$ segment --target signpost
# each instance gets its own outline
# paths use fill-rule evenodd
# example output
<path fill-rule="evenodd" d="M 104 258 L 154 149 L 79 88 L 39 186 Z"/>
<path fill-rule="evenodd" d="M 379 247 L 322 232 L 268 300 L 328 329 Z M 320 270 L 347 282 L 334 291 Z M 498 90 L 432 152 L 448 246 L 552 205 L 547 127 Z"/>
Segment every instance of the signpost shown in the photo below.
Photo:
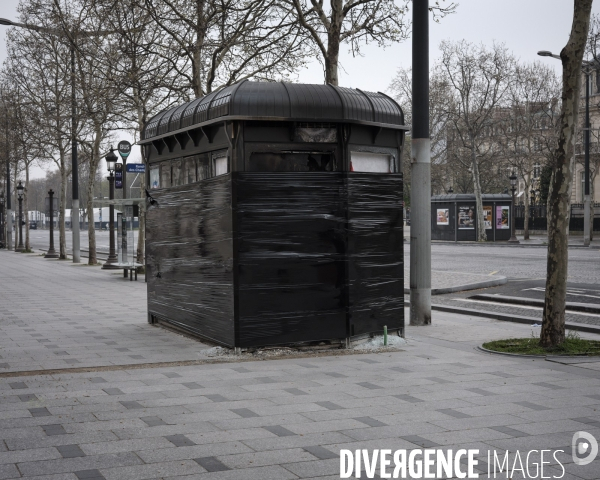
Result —
<path fill-rule="evenodd" d="M 118 189 L 122 189 L 123 187 L 124 174 L 123 171 L 123 164 L 117 163 L 115 165 L 115 188 Z"/>
<path fill-rule="evenodd" d="M 126 165 L 127 159 L 131 152 L 131 146 L 130 142 L 123 140 L 118 143 L 118 152 L 122 159 L 123 165 Z M 121 179 L 122 183 L 121 187 L 117 186 L 119 178 L 117 176 L 117 181 L 116 188 L 123 188 L 123 199 L 127 199 L 127 189 L 126 174 L 127 170 L 122 169 L 122 175 Z"/>

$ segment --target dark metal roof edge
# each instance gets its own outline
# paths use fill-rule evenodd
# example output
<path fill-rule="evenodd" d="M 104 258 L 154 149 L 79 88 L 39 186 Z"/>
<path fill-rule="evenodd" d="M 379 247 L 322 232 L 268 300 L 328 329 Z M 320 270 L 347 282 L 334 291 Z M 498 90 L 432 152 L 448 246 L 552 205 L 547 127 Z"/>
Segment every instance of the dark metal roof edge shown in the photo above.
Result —
<path fill-rule="evenodd" d="M 234 89 L 233 90 L 230 95 L 229 103 L 230 107 L 229 111 L 231 112 L 233 110 L 235 97 L 237 93 L 237 92 L 241 86 L 242 85 L 248 81 L 248 79 L 243 79 L 242 81 L 238 82 Z"/>
<path fill-rule="evenodd" d="M 382 92 L 379 92 L 379 91 L 375 93 L 377 93 L 384 96 L 384 97 L 388 98 L 391 102 L 397 106 L 401 114 L 402 120 L 403 123 L 404 121 L 404 112 L 401 106 L 399 105 L 397 101 L 390 96 Z"/>
<path fill-rule="evenodd" d="M 340 92 L 338 89 L 338 87 L 330 83 L 326 84 L 335 91 L 338 98 L 342 107 L 342 117 L 345 121 L 347 117 L 346 114 L 346 107 L 344 101 Z"/>
<path fill-rule="evenodd" d="M 378 126 L 391 129 L 408 131 L 409 127 L 402 125 L 374 122 L 355 120 L 325 119 L 303 118 L 294 119 L 287 117 L 253 117 L 242 115 L 226 115 L 174 131 L 169 132 L 149 138 L 146 138 L 136 143 L 136 145 L 141 145 L 150 143 L 153 141 L 168 137 L 211 124 L 216 123 L 221 123 L 226 121 L 235 120 L 266 121 L 304 122 L 313 122 L 322 123 L 326 122 L 337 123 L 349 123 L 372 126 Z"/>
<path fill-rule="evenodd" d="M 356 91 L 360 92 L 367 100 L 369 104 L 371 107 L 371 118 L 374 123 L 375 121 L 375 107 L 372 100 L 370 98 L 365 92 L 357 88 L 356 87 Z"/>

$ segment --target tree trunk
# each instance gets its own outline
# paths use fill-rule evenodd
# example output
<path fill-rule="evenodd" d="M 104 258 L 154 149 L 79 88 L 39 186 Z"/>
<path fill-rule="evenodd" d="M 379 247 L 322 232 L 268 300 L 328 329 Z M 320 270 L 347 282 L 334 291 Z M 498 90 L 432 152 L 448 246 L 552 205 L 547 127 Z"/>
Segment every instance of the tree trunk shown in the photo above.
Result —
<path fill-rule="evenodd" d="M 89 252 L 88 261 L 88 265 L 97 265 L 97 248 L 95 234 L 94 214 L 93 203 L 96 174 L 100 160 L 100 146 L 102 138 L 102 129 L 101 125 L 96 125 L 95 132 L 95 136 L 92 149 L 92 155 L 90 161 L 90 171 L 89 180 L 87 188 L 87 203 L 86 207 L 88 219 L 88 246 Z"/>
<path fill-rule="evenodd" d="M 29 222 L 28 196 L 29 178 L 29 165 L 27 162 L 25 165 L 25 171 L 26 175 L 25 184 L 24 207 L 25 232 L 25 247 L 26 251 L 30 251 L 31 249 L 30 241 Z"/>
<path fill-rule="evenodd" d="M 476 159 L 476 151 L 474 143 L 472 143 L 471 156 L 472 154 L 472 172 L 476 205 L 477 233 L 476 237 L 478 242 L 483 242 L 487 241 L 487 237 L 484 219 L 482 196 L 479 171 L 478 165 Z"/>
<path fill-rule="evenodd" d="M 548 240 L 547 275 L 542 327 L 540 337 L 540 345 L 544 347 L 554 347 L 563 343 L 565 338 L 565 315 L 568 260 L 568 229 L 570 198 L 570 186 L 572 179 L 572 161 L 574 154 L 575 129 L 578 119 L 579 98 L 581 87 L 581 65 L 588 32 L 592 0 L 575 0 L 575 4 L 572 28 L 568 42 L 561 52 L 561 58 L 563 66 L 563 85 L 559 135 L 548 202 Z"/>
<path fill-rule="evenodd" d="M 339 59 L 340 39 L 343 18 L 342 13 L 343 7 L 342 0 L 331 0 L 331 14 L 330 25 L 328 31 L 328 37 L 327 52 L 325 58 L 325 83 L 337 86 L 339 85 L 338 70 Z"/>
<path fill-rule="evenodd" d="M 14 227 L 15 231 L 14 249 L 16 252 L 19 244 L 19 224 L 20 220 L 19 215 L 19 204 L 18 199 L 16 193 L 17 180 L 18 174 L 17 170 L 18 164 L 15 163 L 14 170 L 13 184 L 13 188 L 15 193 L 14 196 L 14 200 L 12 204 L 15 217 Z"/>
<path fill-rule="evenodd" d="M 140 206 L 138 215 L 139 225 L 138 233 L 137 256 L 136 260 L 137 262 L 145 265 L 145 211 Z M 146 182 L 145 174 L 142 174 L 140 181 L 140 196 L 143 200 L 145 198 L 145 194 Z"/>
<path fill-rule="evenodd" d="M 67 259 L 66 238 L 65 224 L 66 204 L 67 176 L 66 170 L 64 167 L 61 171 L 61 184 L 60 188 L 59 215 L 59 259 L 63 260 Z M 61 163 L 63 163 L 65 159 L 61 159 Z"/>
<path fill-rule="evenodd" d="M 595 174 L 591 174 L 590 177 L 590 223 L 590 230 L 589 234 L 590 240 L 591 242 L 593 239 L 594 225 L 594 184 L 596 176 Z"/>
<path fill-rule="evenodd" d="M 529 234 L 530 204 L 529 188 L 529 184 L 525 181 L 524 204 L 524 240 L 530 240 Z"/>

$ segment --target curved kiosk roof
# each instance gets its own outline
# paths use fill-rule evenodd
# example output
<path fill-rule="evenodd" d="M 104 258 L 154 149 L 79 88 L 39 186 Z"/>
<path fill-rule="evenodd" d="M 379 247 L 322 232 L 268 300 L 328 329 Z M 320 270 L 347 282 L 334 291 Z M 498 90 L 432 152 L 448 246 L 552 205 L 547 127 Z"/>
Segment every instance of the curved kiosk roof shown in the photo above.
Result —
<path fill-rule="evenodd" d="M 393 99 L 384 94 L 327 85 L 243 81 L 187 103 L 161 112 L 150 120 L 143 132 L 141 144 L 200 126 L 224 120 L 277 120 L 301 122 L 335 122 L 356 123 L 405 130 L 403 111 Z"/>

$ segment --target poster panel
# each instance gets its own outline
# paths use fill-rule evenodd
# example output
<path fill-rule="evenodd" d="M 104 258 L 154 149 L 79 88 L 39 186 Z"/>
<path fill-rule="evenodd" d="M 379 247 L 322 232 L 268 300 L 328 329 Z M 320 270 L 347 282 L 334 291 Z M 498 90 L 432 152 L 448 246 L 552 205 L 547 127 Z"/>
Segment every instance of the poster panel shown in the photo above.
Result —
<path fill-rule="evenodd" d="M 510 229 L 509 222 L 509 214 L 510 206 L 496 206 L 496 229 Z"/>
<path fill-rule="evenodd" d="M 160 188 L 160 178 L 159 174 L 160 174 L 158 165 L 150 169 L 150 185 L 151 189 L 156 189 Z"/>
<path fill-rule="evenodd" d="M 449 209 L 437 209 L 437 225 L 449 225 Z"/>
<path fill-rule="evenodd" d="M 492 206 L 483 206 L 483 214 L 485 229 L 492 229 Z"/>
<path fill-rule="evenodd" d="M 472 205 L 463 205 L 458 207 L 458 229 L 474 229 L 474 217 L 475 207 Z"/>

